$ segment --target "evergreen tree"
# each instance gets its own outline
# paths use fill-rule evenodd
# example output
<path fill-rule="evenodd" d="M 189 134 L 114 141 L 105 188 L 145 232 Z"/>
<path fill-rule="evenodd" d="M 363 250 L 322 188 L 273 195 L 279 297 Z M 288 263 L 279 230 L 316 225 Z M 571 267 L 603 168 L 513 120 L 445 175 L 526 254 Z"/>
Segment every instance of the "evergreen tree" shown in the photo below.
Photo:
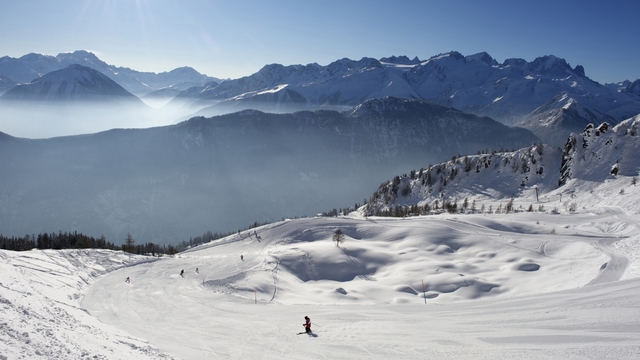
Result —
<path fill-rule="evenodd" d="M 333 236 L 333 240 L 336 244 L 336 245 L 338 248 L 343 241 L 344 243 L 344 235 L 341 229 L 336 229 Z"/>
<path fill-rule="evenodd" d="M 123 251 L 131 253 L 135 253 L 136 251 L 135 242 L 133 238 L 129 232 L 127 235 L 127 237 L 125 240 L 125 244 L 123 244 Z"/>

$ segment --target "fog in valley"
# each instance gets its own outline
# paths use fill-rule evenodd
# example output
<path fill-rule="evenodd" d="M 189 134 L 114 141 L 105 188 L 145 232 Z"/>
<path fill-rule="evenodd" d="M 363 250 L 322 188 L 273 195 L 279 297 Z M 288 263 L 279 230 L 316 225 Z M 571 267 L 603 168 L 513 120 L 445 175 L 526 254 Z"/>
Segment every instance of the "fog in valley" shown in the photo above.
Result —
<path fill-rule="evenodd" d="M 362 107 L 359 113 L 342 113 L 334 111 L 308 111 L 291 114 L 272 114 L 251 110 L 213 117 L 198 117 L 173 125 L 167 125 L 180 110 L 166 111 L 168 105 L 145 112 L 91 106 L 55 109 L 61 113 L 51 117 L 52 107 L 39 107 L 29 116 L 26 108 L 21 109 L 20 121 L 12 124 L 23 133 L 12 133 L 10 123 L 3 120 L 5 136 L 0 137 L 0 161 L 2 190 L 0 194 L 0 228 L 4 236 L 20 236 L 45 232 L 74 231 L 120 243 L 130 234 L 139 242 L 176 243 L 207 232 L 232 232 L 258 222 L 269 222 L 296 216 L 311 216 L 340 207 L 351 207 L 368 199 L 379 184 L 398 174 L 446 160 L 453 155 L 471 153 L 494 146 L 517 148 L 534 142 L 537 138 L 525 130 L 513 130 L 489 119 L 461 113 L 449 108 L 397 99 L 371 101 L 370 109 L 393 108 L 394 112 L 383 115 Z"/>
<path fill-rule="evenodd" d="M 117 128 L 146 128 L 160 126 L 175 123 L 177 119 L 186 117 L 191 110 L 164 105 L 169 101 L 165 99 L 155 100 L 145 100 L 145 104 L 134 104 L 94 102 L 62 103 L 39 103 L 31 101 L 0 101 L 0 131 L 16 137 L 35 139 L 72 135 L 89 134 Z"/>

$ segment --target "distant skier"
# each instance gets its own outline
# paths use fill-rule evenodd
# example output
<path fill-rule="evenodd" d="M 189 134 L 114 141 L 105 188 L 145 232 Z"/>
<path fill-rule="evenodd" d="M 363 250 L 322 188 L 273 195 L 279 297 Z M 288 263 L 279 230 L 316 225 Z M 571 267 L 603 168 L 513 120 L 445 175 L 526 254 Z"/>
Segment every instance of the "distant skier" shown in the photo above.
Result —
<path fill-rule="evenodd" d="M 182 269 L 180 275 L 182 277 L 184 277 L 184 269 Z"/>
<path fill-rule="evenodd" d="M 196 268 L 196 273 L 200 274 L 199 273 L 199 269 L 197 268 Z"/>
<path fill-rule="evenodd" d="M 243 255 L 241 255 L 241 259 L 243 262 Z"/>
<path fill-rule="evenodd" d="M 130 279 L 128 276 L 125 281 L 126 283 L 130 283 Z"/>
<path fill-rule="evenodd" d="M 307 316 L 305 316 L 305 324 L 302 325 L 305 327 L 306 334 L 310 334 L 312 333 L 311 328 L 311 322 L 309 317 Z"/>

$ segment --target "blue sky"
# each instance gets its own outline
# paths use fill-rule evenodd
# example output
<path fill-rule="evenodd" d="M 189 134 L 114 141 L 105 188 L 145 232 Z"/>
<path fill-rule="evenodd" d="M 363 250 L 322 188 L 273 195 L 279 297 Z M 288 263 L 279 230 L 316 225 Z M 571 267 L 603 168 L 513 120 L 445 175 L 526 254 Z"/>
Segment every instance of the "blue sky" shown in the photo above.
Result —
<path fill-rule="evenodd" d="M 310 1 L 290 0 L 44 0 L 0 0 L 0 56 L 18 57 L 32 52 L 49 55 L 78 50 L 92 51 L 107 63 L 143 71 L 163 72 L 182 66 L 190 66 L 205 74 L 221 78 L 236 78 L 252 74 L 266 64 L 279 63 L 283 65 L 317 63 L 325 65 L 342 58 L 382 57 L 396 55 L 417 56 L 423 60 L 440 53 L 455 50 L 467 56 L 484 50 L 501 63 L 508 58 L 522 58 L 530 62 L 537 57 L 552 54 L 565 59 L 571 66 L 584 65 L 587 76 L 601 83 L 640 79 L 640 38 L 637 26 L 640 13 L 640 0 L 585 1 L 545 0 L 530 1 L 474 0 L 413 1 L 343 0 Z"/>

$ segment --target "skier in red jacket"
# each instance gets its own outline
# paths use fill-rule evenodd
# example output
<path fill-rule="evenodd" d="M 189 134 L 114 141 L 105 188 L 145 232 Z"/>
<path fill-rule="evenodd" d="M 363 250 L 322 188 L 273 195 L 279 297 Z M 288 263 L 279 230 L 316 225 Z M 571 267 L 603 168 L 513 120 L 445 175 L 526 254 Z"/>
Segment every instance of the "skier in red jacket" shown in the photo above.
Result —
<path fill-rule="evenodd" d="M 307 316 L 305 316 L 305 324 L 302 325 L 305 327 L 306 334 L 310 334 L 312 333 L 311 328 L 311 322 L 309 317 Z"/>

